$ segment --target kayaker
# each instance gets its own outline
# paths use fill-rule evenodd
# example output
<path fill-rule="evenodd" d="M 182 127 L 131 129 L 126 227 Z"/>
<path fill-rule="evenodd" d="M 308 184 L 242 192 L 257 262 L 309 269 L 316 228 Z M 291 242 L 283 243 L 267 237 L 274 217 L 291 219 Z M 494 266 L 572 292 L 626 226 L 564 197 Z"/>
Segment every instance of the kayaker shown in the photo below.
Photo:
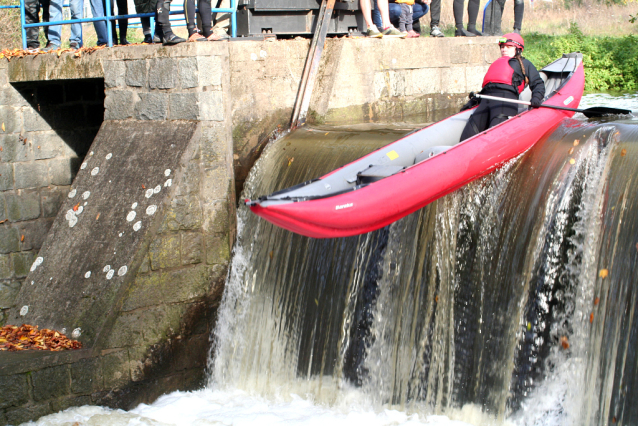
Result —
<path fill-rule="evenodd" d="M 501 57 L 492 63 L 484 78 L 483 87 L 480 93 L 487 95 L 517 100 L 525 87 L 529 86 L 532 92 L 531 105 L 537 107 L 542 104 L 545 94 L 545 84 L 535 66 L 528 60 L 521 56 L 524 46 L 524 40 L 518 33 L 507 33 L 499 41 Z M 479 105 L 470 118 L 464 129 L 460 140 L 465 140 L 518 114 L 518 105 L 507 102 L 473 98 L 460 110 L 463 110 Z"/>

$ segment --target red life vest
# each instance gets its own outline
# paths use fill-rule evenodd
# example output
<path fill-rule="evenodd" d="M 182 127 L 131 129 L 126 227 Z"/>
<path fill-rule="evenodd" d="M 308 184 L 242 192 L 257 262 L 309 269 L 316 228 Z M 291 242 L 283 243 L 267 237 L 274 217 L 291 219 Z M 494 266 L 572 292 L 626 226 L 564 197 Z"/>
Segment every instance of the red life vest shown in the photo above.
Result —
<path fill-rule="evenodd" d="M 499 83 L 513 86 L 513 78 L 514 72 L 513 68 L 509 64 L 510 57 L 501 57 L 492 63 L 485 76 L 482 87 L 485 87 L 489 83 Z M 517 89 L 519 94 L 525 89 L 525 85 L 524 81 Z"/>

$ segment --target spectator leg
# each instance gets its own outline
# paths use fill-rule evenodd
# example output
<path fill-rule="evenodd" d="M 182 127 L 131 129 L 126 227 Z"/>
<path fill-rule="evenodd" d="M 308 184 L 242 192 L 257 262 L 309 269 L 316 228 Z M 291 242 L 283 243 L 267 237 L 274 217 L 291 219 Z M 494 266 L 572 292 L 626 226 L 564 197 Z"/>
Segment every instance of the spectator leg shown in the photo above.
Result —
<path fill-rule="evenodd" d="M 170 23 L 170 0 L 160 0 L 157 2 L 156 15 L 156 27 L 159 27 L 162 35 L 164 39 L 168 38 L 173 35 Z"/>
<path fill-rule="evenodd" d="M 189 37 L 193 35 L 193 34 L 197 32 L 195 19 L 196 9 L 194 0 L 184 0 L 183 4 L 184 12 L 184 16 L 186 23 L 187 28 Z"/>
<path fill-rule="evenodd" d="M 457 30 L 462 30 L 463 28 L 463 14 L 464 10 L 463 9 L 464 1 L 462 0 L 453 0 L 453 12 L 455 23 Z"/>
<path fill-rule="evenodd" d="M 471 25 L 473 29 L 474 28 L 475 28 L 479 10 L 480 4 L 480 0 L 469 0 L 467 10 L 468 8 L 468 25 Z"/>
<path fill-rule="evenodd" d="M 100 46 L 108 44 L 107 26 L 105 21 L 93 21 L 95 31 L 97 36 L 97 45 Z M 91 0 L 90 3 L 93 17 L 101 17 L 105 16 L 103 1 L 99 0 Z"/>
<path fill-rule="evenodd" d="M 400 27 L 400 21 L 402 13 L 402 9 L 403 5 L 398 3 L 388 3 L 388 13 L 391 24 L 398 28 Z M 379 15 L 380 17 L 380 12 Z"/>
<path fill-rule="evenodd" d="M 39 22 L 39 18 L 40 4 L 39 0 L 25 0 L 25 23 L 28 24 L 35 23 Z M 26 28 L 27 44 L 28 48 L 36 49 L 40 47 L 39 38 L 39 27 Z"/>
<path fill-rule="evenodd" d="M 71 25 L 71 31 L 70 42 L 74 42 L 78 44 L 78 48 L 83 46 L 82 28 L 82 24 L 77 23 Z M 83 0 L 70 0 L 71 19 L 83 19 Z"/>
<path fill-rule="evenodd" d="M 401 10 L 401 14 L 399 18 L 399 27 L 398 27 L 401 32 L 406 32 L 407 30 L 407 22 L 409 15 L 409 6 L 406 4 L 400 4 Z"/>
<path fill-rule="evenodd" d="M 151 33 L 150 17 L 142 17 L 143 18 L 140 18 L 141 24 L 143 31 L 144 36 L 152 34 Z"/>
<path fill-rule="evenodd" d="M 374 8 L 371 13 L 372 15 L 372 20 L 374 24 L 377 28 L 382 28 L 382 21 L 380 12 L 379 12 L 377 0 L 374 0 Z"/>
<path fill-rule="evenodd" d="M 431 17 L 430 26 L 432 27 L 437 26 L 438 28 L 440 22 L 441 2 L 441 0 L 432 0 L 430 6 L 431 10 L 430 15 L 431 13 Z"/>
<path fill-rule="evenodd" d="M 362 12 L 367 28 L 370 29 L 374 24 L 372 20 L 371 4 L 369 0 L 360 0 L 360 8 Z M 377 27 L 380 28 L 382 27 Z"/>
<path fill-rule="evenodd" d="M 49 18 L 50 22 L 60 21 L 63 19 L 62 8 L 62 0 L 50 0 L 49 7 Z M 56 25 L 54 26 L 49 26 L 48 39 L 48 43 L 59 47 L 61 44 L 61 35 L 62 25 Z"/>
<path fill-rule="evenodd" d="M 524 11 L 524 0 L 515 0 L 514 5 L 514 30 L 520 32 L 522 27 L 522 23 Z"/>
<path fill-rule="evenodd" d="M 377 4 L 381 15 L 382 23 L 382 28 L 384 29 L 390 26 L 392 24 L 391 23 L 389 15 L 389 7 L 388 0 L 377 0 Z"/>
<path fill-rule="evenodd" d="M 427 14 L 429 10 L 429 6 L 425 4 L 415 3 L 413 6 L 412 25 L 415 32 L 421 33 L 420 24 L 419 19 Z"/>
<path fill-rule="evenodd" d="M 50 22 L 50 16 L 49 12 L 50 0 L 41 0 L 40 5 L 41 5 L 42 17 L 42 22 Z M 45 27 L 43 27 L 44 34 L 48 44 L 50 40 L 49 39 L 49 26 Z"/>
<path fill-rule="evenodd" d="M 212 23 L 211 0 L 198 0 L 199 16 L 199 20 L 200 20 L 204 37 L 209 37 L 212 33 Z"/>
<path fill-rule="evenodd" d="M 128 19 L 119 19 L 118 22 L 120 40 L 120 44 L 124 45 L 129 44 L 127 40 Z M 128 7 L 127 0 L 117 0 L 118 15 L 128 15 Z"/>

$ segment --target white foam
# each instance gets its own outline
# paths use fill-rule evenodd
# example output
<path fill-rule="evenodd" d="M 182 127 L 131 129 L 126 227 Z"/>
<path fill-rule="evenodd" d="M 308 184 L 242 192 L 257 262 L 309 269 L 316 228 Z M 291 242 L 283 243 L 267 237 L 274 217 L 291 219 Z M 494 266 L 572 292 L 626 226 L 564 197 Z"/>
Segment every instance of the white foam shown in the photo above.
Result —
<path fill-rule="evenodd" d="M 446 416 L 434 415 L 410 414 L 402 411 L 390 409 L 375 411 L 367 406 L 349 403 L 344 405 L 330 406 L 315 403 L 311 399 L 292 394 L 282 394 L 269 399 L 238 390 L 225 391 L 205 389 L 194 392 L 175 392 L 161 397 L 151 405 L 142 404 L 128 412 L 101 407 L 89 406 L 74 408 L 44 417 L 32 424 L 40 426 L 67 425 L 77 422 L 84 425 L 116 426 L 123 425 L 266 425 L 312 425 L 349 426 L 363 424 L 367 426 L 397 425 L 468 426 L 468 423 L 452 420 Z"/>

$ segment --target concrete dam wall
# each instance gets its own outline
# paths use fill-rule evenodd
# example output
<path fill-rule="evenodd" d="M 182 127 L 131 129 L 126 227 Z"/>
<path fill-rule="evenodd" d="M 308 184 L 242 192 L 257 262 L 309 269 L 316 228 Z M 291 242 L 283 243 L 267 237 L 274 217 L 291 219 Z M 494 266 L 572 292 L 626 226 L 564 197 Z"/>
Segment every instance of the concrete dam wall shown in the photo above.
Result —
<path fill-rule="evenodd" d="M 247 173 L 273 131 L 288 125 L 307 52 L 309 40 L 190 43 L 173 47 L 139 46 L 99 50 L 76 59 L 72 54 L 28 56 L 0 62 L 0 274 L 0 324 L 30 324 L 63 331 L 82 342 L 83 350 L 60 352 L 0 352 L 0 405 L 0 424 L 17 424 L 73 405 L 94 404 L 128 408 L 172 390 L 202 387 L 211 331 L 223 289 L 234 238 L 236 195 Z M 498 54 L 493 37 L 476 40 L 423 38 L 412 40 L 329 39 L 310 106 L 309 123 L 342 123 L 375 120 L 397 120 L 424 112 L 461 105 L 468 91 L 479 89 L 485 71 Z"/>

